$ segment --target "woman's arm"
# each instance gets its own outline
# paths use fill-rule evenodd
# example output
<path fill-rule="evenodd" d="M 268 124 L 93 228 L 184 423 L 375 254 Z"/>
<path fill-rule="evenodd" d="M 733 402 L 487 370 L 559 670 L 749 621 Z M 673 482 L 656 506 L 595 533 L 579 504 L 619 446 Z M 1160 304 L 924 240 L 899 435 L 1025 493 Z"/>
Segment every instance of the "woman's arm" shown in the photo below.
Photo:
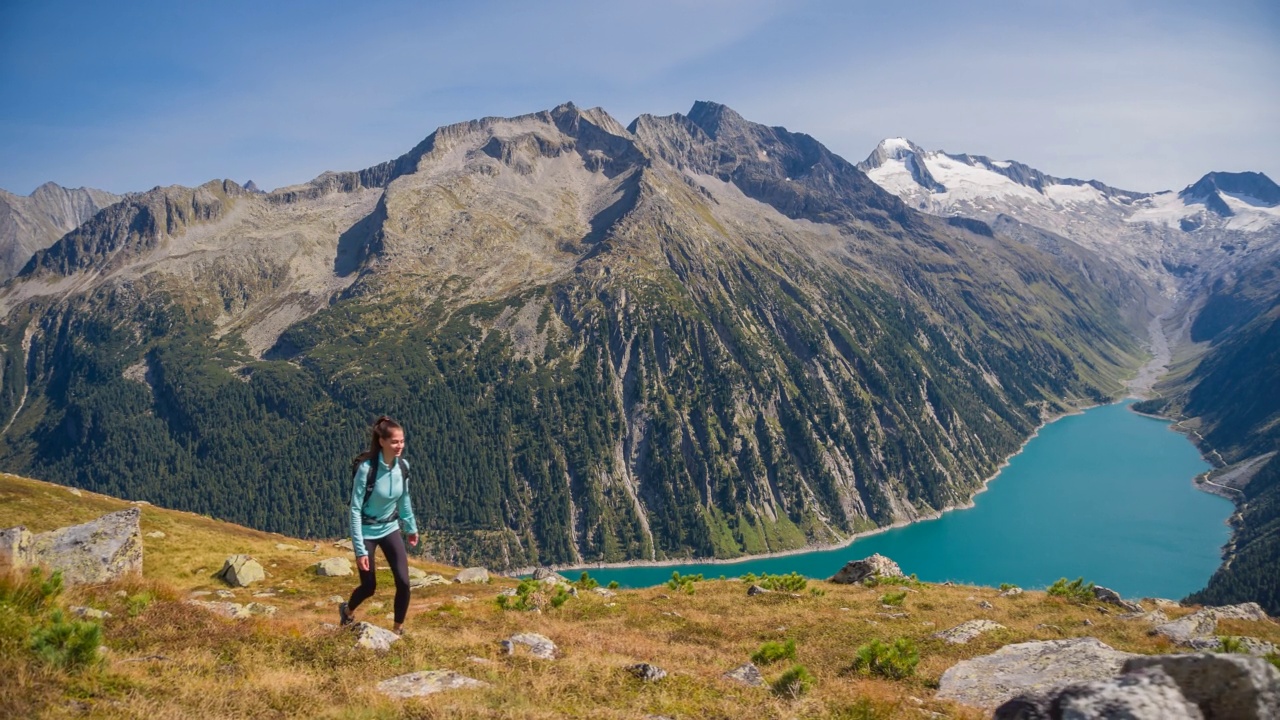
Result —
<path fill-rule="evenodd" d="M 362 516 L 369 465 L 366 461 L 358 466 L 352 481 L 352 489 L 349 506 L 349 522 L 352 545 L 357 558 L 364 557 L 367 553 L 363 540 L 362 527 Z"/>

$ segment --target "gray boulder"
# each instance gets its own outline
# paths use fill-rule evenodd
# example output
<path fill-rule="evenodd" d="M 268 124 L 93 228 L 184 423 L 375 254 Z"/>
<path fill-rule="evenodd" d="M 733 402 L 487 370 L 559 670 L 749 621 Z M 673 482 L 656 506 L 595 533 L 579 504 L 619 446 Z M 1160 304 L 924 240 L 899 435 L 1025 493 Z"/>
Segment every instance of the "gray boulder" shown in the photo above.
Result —
<path fill-rule="evenodd" d="M 127 574 L 142 572 L 143 550 L 139 508 L 135 507 L 105 515 L 90 522 L 34 535 L 21 526 L 0 531 L 0 556 L 15 567 L 42 565 L 62 572 L 63 580 L 68 584 L 102 583 L 117 579 Z"/>
<path fill-rule="evenodd" d="M 1137 603 L 1124 600 L 1118 593 L 1113 590 L 1100 586 L 1093 587 L 1093 594 L 1096 599 L 1102 602 L 1117 606 L 1131 613 L 1138 612 L 1144 612 L 1144 608 Z"/>
<path fill-rule="evenodd" d="M 548 579 L 553 579 L 558 582 L 569 583 L 568 579 L 552 570 L 548 568 L 536 568 L 532 574 L 532 579 L 541 582 Z"/>
<path fill-rule="evenodd" d="M 637 663 L 626 667 L 629 673 L 641 680 L 647 682 L 653 682 L 666 678 L 667 672 L 658 666 L 647 663 Z"/>
<path fill-rule="evenodd" d="M 1158 668 L 1172 678 L 1185 698 L 1198 706 L 1207 718 L 1255 718 L 1273 720 L 1280 717 L 1280 672 L 1265 659 L 1246 655 L 1198 653 L 1194 654 L 1134 657 L 1125 663 L 1123 670 L 1127 673 L 1149 668 Z"/>
<path fill-rule="evenodd" d="M 351 626 L 352 630 L 357 636 L 356 647 L 364 648 L 376 651 L 384 651 L 389 650 L 390 646 L 401 639 L 398 635 L 388 630 L 366 622 L 358 622 Z"/>
<path fill-rule="evenodd" d="M 857 584 L 870 577 L 904 577 L 903 573 L 897 564 L 890 559 L 879 554 L 873 554 L 872 556 L 856 561 L 851 561 L 830 578 L 830 582 L 841 584 Z"/>
<path fill-rule="evenodd" d="M 327 577 L 334 577 L 349 576 L 353 574 L 353 569 L 350 560 L 344 557 L 331 557 L 323 560 L 315 565 L 315 570 L 317 575 Z"/>
<path fill-rule="evenodd" d="M 260 615 L 270 617 L 274 616 L 278 611 L 278 607 L 258 602 L 250 602 L 245 606 L 245 610 L 252 615 Z"/>
<path fill-rule="evenodd" d="M 454 579 L 454 582 L 466 584 L 469 583 L 486 583 L 490 580 L 488 570 L 482 567 L 466 568 L 460 571 Z"/>
<path fill-rule="evenodd" d="M 1071 685 L 1042 694 L 1025 695 L 1009 700 L 996 709 L 992 720 L 1051 720 L 1099 718 L 1123 718 L 1127 720 L 1203 720 L 1204 716 L 1198 707 L 1186 699 L 1170 676 L 1158 668 L 1152 668 L 1106 680 Z"/>
<path fill-rule="evenodd" d="M 523 645 L 529 648 L 530 653 L 536 657 L 548 660 L 553 660 L 557 657 L 559 650 L 555 643 L 545 636 L 535 633 L 519 633 L 510 637 L 503 647 L 508 649 L 509 653 L 514 652 L 515 645 Z"/>
<path fill-rule="evenodd" d="M 488 683 L 470 678 L 451 670 L 417 671 L 380 682 L 377 687 L 379 691 L 388 696 L 399 699 L 429 695 L 447 690 L 488 687 Z"/>
<path fill-rule="evenodd" d="M 766 594 L 770 593 L 770 591 L 758 585 L 753 584 L 748 588 L 747 593 L 748 596 L 754 596 L 759 595 Z"/>
<path fill-rule="evenodd" d="M 228 557 L 217 576 L 233 587 L 246 587 L 255 582 L 260 582 L 265 579 L 265 572 L 261 565 L 249 555 L 239 554 Z"/>
<path fill-rule="evenodd" d="M 1094 638 L 1085 638 L 1020 643 L 1008 645 L 991 654 L 963 661 L 950 668 L 942 675 L 936 697 L 978 707 L 994 708 L 1018 695 L 1041 693 L 1062 685 L 1110 679 L 1117 674 L 1125 662 L 1136 655 L 1115 650 Z"/>
<path fill-rule="evenodd" d="M 761 673 L 757 667 L 753 663 L 748 662 L 723 674 L 727 678 L 754 687 L 760 687 L 766 685 Z"/>
<path fill-rule="evenodd" d="M 411 572 L 409 584 L 411 588 L 417 588 L 426 587 L 434 585 L 447 585 L 451 582 L 438 574 L 424 574 L 418 577 L 414 577 Z"/>
<path fill-rule="evenodd" d="M 984 633 L 1005 628 L 1003 626 L 990 620 L 980 619 L 974 619 L 953 628 L 936 633 L 932 636 L 953 644 L 966 644 L 973 639 Z"/>
<path fill-rule="evenodd" d="M 1163 636 L 1182 646 L 1204 648 L 1217 647 L 1217 640 L 1215 636 L 1218 619 L 1235 619 L 1253 621 L 1264 621 L 1270 619 L 1257 603 L 1250 602 L 1236 605 L 1204 608 L 1196 612 L 1173 621 L 1161 624 L 1151 630 L 1151 634 Z"/>

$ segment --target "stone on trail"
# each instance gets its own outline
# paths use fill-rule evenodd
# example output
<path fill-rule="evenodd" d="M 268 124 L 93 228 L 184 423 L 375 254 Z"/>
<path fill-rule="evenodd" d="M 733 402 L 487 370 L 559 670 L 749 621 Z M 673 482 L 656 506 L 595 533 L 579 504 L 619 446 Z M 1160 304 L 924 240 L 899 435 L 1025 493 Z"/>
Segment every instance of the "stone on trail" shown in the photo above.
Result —
<path fill-rule="evenodd" d="M 222 569 L 218 572 L 218 577 L 222 579 L 228 584 L 234 587 L 246 587 L 255 582 L 259 582 L 265 579 L 265 572 L 261 565 L 249 555 L 239 554 L 227 558 Z"/>
<path fill-rule="evenodd" d="M 353 574 L 353 569 L 350 560 L 344 557 L 330 557 L 321 561 L 314 566 L 317 575 L 325 577 L 334 577 L 349 576 Z"/>
<path fill-rule="evenodd" d="M 545 636 L 535 633 L 525 633 L 514 634 L 506 641 L 510 645 L 503 645 L 510 653 L 514 653 L 514 645 L 525 645 L 534 656 L 542 659 L 553 660 L 558 656 L 559 650 L 555 643 Z"/>
<path fill-rule="evenodd" d="M 1128 720 L 1203 720 L 1204 716 L 1199 708 L 1184 697 L 1178 686 L 1168 674 L 1158 668 L 1154 668 L 1103 680 L 1070 685 L 1039 694 L 1023 695 L 1005 702 L 994 713 L 993 720 L 1036 720 L 1054 718 L 1124 718 Z"/>
<path fill-rule="evenodd" d="M 489 582 L 489 574 L 486 568 L 479 567 L 465 569 L 460 571 L 454 579 L 454 582 L 466 584 L 469 583 L 485 583 Z"/>
<path fill-rule="evenodd" d="M 852 584 L 859 583 L 870 577 L 905 577 L 897 564 L 890 559 L 879 554 L 873 554 L 872 556 L 856 561 L 850 561 L 828 581 L 839 584 Z"/>
<path fill-rule="evenodd" d="M 447 585 L 451 582 L 438 574 L 424 574 L 419 577 L 414 577 L 411 570 L 409 584 L 413 589 L 435 585 Z"/>
<path fill-rule="evenodd" d="M 60 571 L 67 585 L 109 582 L 130 573 L 142 573 L 143 551 L 139 509 L 132 508 L 105 515 L 93 521 L 34 535 L 21 526 L 0 531 L 0 560 L 6 560 L 14 567 L 41 565 Z"/>
<path fill-rule="evenodd" d="M 380 692 L 394 698 L 405 698 L 423 696 L 454 689 L 489 687 L 488 683 L 471 678 L 451 670 L 417 671 L 380 682 L 377 687 Z"/>
<path fill-rule="evenodd" d="M 387 629 L 365 622 L 359 622 L 350 626 L 352 630 L 357 636 L 356 646 L 377 651 L 384 651 L 389 650 L 390 646 L 401 639 L 397 634 Z"/>
<path fill-rule="evenodd" d="M 1005 628 L 1001 625 L 992 621 L 983 619 L 974 619 L 953 628 L 935 633 L 933 637 L 941 639 L 953 644 L 964 644 L 984 633 Z"/>
<path fill-rule="evenodd" d="M 764 679 L 758 668 L 753 663 L 748 662 L 729 671 L 724 674 L 725 677 L 752 687 L 760 687 L 765 685 Z"/>
<path fill-rule="evenodd" d="M 936 697 L 978 707 L 993 708 L 1018 695 L 1043 692 L 1061 685 L 1108 679 L 1116 675 L 1126 660 L 1133 658 L 1134 654 L 1117 651 L 1094 638 L 1083 638 L 1019 643 L 1008 645 L 991 654 L 977 657 L 956 664 L 943 673 Z"/>

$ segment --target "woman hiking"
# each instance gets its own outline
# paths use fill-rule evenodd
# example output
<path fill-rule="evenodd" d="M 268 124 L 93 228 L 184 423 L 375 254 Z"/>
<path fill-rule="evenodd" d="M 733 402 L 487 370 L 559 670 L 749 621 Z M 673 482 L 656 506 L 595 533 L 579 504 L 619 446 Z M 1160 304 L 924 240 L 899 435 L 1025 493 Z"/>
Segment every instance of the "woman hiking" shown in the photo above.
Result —
<path fill-rule="evenodd" d="M 416 523 L 406 482 L 408 463 L 400 458 L 405 444 L 404 430 L 396 421 L 382 415 L 373 423 L 370 449 L 354 458 L 352 465 L 353 476 L 349 501 L 350 533 L 359 571 L 360 585 L 352 591 L 349 601 L 339 604 L 340 623 L 345 626 L 353 622 L 353 612 L 376 590 L 376 567 L 373 562 L 374 549 L 380 547 L 392 571 L 396 589 L 394 603 L 394 632 L 403 636 L 403 624 L 409 606 L 410 594 L 406 549 L 400 531 L 403 522 L 409 545 L 416 546 L 418 539 Z"/>

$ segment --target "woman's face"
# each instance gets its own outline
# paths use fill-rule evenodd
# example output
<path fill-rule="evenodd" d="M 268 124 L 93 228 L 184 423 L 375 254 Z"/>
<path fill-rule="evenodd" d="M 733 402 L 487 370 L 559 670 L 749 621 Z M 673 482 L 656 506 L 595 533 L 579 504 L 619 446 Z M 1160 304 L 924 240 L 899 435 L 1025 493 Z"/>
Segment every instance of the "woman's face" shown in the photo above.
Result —
<path fill-rule="evenodd" d="M 400 429 L 392 429 L 388 437 L 384 438 L 378 438 L 384 453 L 388 453 L 393 457 L 399 457 L 404 449 L 405 443 L 404 432 Z"/>

